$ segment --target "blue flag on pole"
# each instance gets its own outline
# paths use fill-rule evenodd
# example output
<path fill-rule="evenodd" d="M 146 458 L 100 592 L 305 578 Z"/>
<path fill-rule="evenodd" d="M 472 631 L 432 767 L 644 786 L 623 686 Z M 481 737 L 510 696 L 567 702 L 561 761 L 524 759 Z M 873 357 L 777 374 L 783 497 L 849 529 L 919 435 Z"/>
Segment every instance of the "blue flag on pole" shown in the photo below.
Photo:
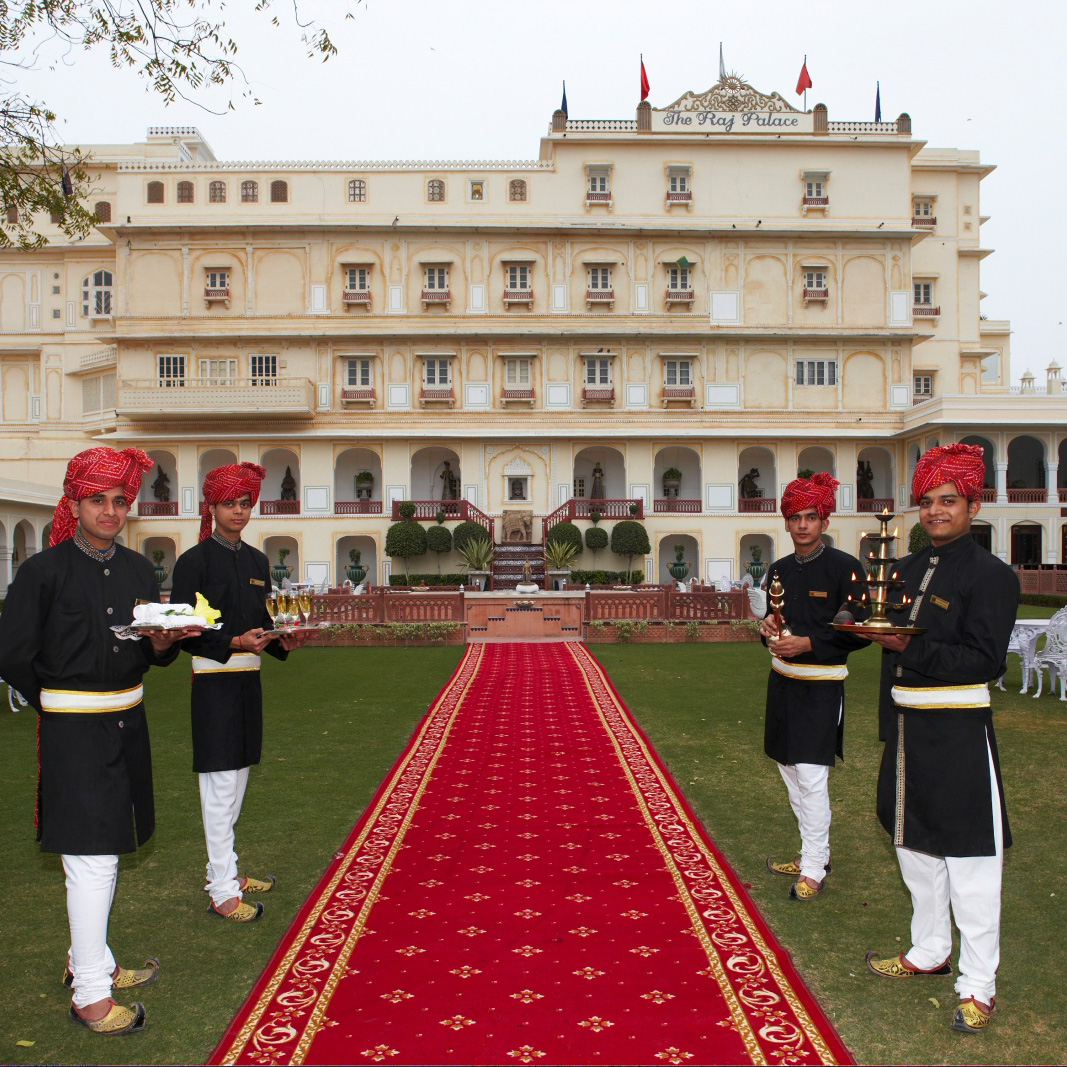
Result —
<path fill-rule="evenodd" d="M 875 115 L 874 122 L 881 122 L 880 84 L 880 82 L 876 82 L 876 92 Z"/>
<path fill-rule="evenodd" d="M 569 118 L 565 83 L 564 79 L 563 88 L 562 100 L 560 108 L 566 118 Z"/>

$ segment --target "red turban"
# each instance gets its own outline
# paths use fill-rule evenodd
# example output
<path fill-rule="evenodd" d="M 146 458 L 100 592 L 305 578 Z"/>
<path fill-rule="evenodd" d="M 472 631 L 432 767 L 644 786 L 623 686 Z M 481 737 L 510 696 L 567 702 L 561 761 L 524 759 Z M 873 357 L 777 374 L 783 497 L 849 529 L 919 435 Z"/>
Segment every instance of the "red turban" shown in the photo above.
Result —
<path fill-rule="evenodd" d="M 786 519 L 804 510 L 815 509 L 822 520 L 826 520 L 835 508 L 835 498 L 834 493 L 840 483 L 826 472 L 817 472 L 809 478 L 798 478 L 790 482 L 783 491 L 781 501 L 781 512 Z"/>
<path fill-rule="evenodd" d="M 266 475 L 266 470 L 261 466 L 248 462 L 244 462 L 237 464 L 229 464 L 213 469 L 206 475 L 203 485 L 204 506 L 202 508 L 202 519 L 198 541 L 203 541 L 211 535 L 212 527 L 212 516 L 206 505 L 234 500 L 246 494 L 251 497 L 252 507 L 258 501 L 261 482 Z"/>
<path fill-rule="evenodd" d="M 978 445 L 954 444 L 929 449 L 919 460 L 914 471 L 912 481 L 912 494 L 917 501 L 930 490 L 947 483 L 954 483 L 959 493 L 972 502 L 980 497 L 985 475 L 983 457 L 984 449 Z"/>
<path fill-rule="evenodd" d="M 64 495 L 56 506 L 49 538 L 49 545 L 54 546 L 74 536 L 77 524 L 70 511 L 69 501 L 78 501 L 106 490 L 121 486 L 128 502 L 132 503 L 138 494 L 143 473 L 152 468 L 153 462 L 141 449 L 129 448 L 118 451 L 106 446 L 98 446 L 79 453 L 69 462 L 63 484 Z"/>

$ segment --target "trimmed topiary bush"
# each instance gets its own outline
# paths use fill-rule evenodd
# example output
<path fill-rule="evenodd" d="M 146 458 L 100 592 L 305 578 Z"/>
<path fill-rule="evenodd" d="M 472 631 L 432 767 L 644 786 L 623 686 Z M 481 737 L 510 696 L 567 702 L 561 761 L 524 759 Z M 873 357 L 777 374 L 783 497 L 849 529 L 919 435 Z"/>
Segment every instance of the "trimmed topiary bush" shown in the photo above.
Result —
<path fill-rule="evenodd" d="M 651 547 L 647 532 L 643 524 L 635 520 L 624 520 L 615 524 L 611 532 L 610 545 L 612 552 L 628 558 L 628 571 L 633 571 L 633 557 L 646 555 L 651 552 Z"/>
<path fill-rule="evenodd" d="M 462 550 L 471 540 L 488 540 L 488 533 L 485 528 L 475 522 L 467 521 L 461 521 L 454 529 L 452 533 L 454 546 L 457 551 Z"/>
<path fill-rule="evenodd" d="M 410 520 L 414 518 L 416 511 L 416 506 L 414 502 L 405 500 L 400 502 L 398 508 L 398 513 L 402 520 Z"/>
<path fill-rule="evenodd" d="M 440 559 L 442 554 L 448 553 L 452 550 L 453 542 L 452 533 L 444 525 L 434 525 L 426 529 L 426 540 L 427 550 L 437 554 L 438 569 L 440 569 Z"/>
<path fill-rule="evenodd" d="M 580 555 L 583 549 L 583 540 L 581 530 L 571 522 L 557 524 L 550 529 L 546 539 L 547 543 L 558 542 L 575 545 L 575 555 Z"/>
<path fill-rule="evenodd" d="M 425 555 L 427 548 L 426 530 L 419 524 L 409 519 L 392 524 L 386 533 L 385 552 L 389 556 L 403 561 L 405 576 L 407 573 L 407 559 Z"/>
<path fill-rule="evenodd" d="M 930 542 L 929 536 L 923 528 L 920 523 L 916 522 L 912 527 L 909 534 L 908 549 L 909 553 L 919 552 L 929 546 Z"/>
<path fill-rule="evenodd" d="M 608 532 L 597 527 L 593 526 L 586 530 L 584 539 L 586 547 L 595 555 L 601 550 L 607 547 L 609 543 L 609 537 Z"/>

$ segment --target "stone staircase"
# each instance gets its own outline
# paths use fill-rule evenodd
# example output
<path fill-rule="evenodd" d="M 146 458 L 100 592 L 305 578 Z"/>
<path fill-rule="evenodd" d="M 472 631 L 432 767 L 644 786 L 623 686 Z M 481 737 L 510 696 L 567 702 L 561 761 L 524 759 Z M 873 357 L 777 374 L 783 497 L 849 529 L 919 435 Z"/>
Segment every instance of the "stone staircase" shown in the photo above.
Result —
<path fill-rule="evenodd" d="M 497 590 L 514 589 L 521 580 L 525 562 L 529 561 L 533 580 L 541 589 L 545 588 L 546 576 L 541 544 L 499 544 L 495 546 L 492 573 L 492 589 Z"/>

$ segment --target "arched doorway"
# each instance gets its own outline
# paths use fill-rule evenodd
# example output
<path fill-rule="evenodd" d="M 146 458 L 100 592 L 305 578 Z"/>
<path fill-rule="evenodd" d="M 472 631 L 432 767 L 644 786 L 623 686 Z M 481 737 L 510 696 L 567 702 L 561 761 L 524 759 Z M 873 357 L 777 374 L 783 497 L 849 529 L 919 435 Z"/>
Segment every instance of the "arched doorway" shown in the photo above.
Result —
<path fill-rule="evenodd" d="M 295 539 L 291 536 L 271 536 L 264 539 L 261 550 L 267 555 L 269 564 L 272 570 L 272 580 L 276 586 L 281 586 L 286 577 L 292 582 L 298 582 L 302 580 L 302 576 L 299 555 L 299 547 Z M 273 569 L 280 566 L 289 568 L 289 573 L 280 579 Z"/>
<path fill-rule="evenodd" d="M 701 474 L 699 454 L 692 448 L 680 446 L 669 446 L 656 453 L 653 479 L 654 513 L 699 513 L 701 509 Z"/>
<path fill-rule="evenodd" d="M 1009 503 L 1044 503 L 1047 499 L 1044 444 L 1036 438 L 1026 435 L 1022 435 L 1011 440 L 1008 446 L 1007 493 Z"/>
<path fill-rule="evenodd" d="M 350 448 L 342 451 L 336 456 L 334 472 L 334 512 L 339 515 L 354 514 L 382 514 L 382 474 L 381 459 L 377 452 L 366 448 Z"/>
<path fill-rule="evenodd" d="M 774 455 L 768 448 L 757 446 L 742 449 L 738 462 L 738 510 L 742 513 L 773 513 L 777 511 L 777 484 L 776 463 Z"/>
<path fill-rule="evenodd" d="M 582 449 L 575 455 L 573 467 L 573 497 L 577 499 L 621 501 L 627 499 L 627 491 L 625 461 L 622 453 L 616 449 L 599 445 Z"/>
<path fill-rule="evenodd" d="M 1011 554 L 1010 563 L 1014 566 L 1031 566 L 1040 565 L 1043 560 L 1043 552 L 1042 541 L 1043 528 L 1037 523 L 1026 522 L 1014 524 L 1011 528 Z"/>
<path fill-rule="evenodd" d="M 279 448 L 266 451 L 260 459 L 260 464 L 267 472 L 263 480 L 258 512 L 261 516 L 278 515 L 300 515 L 300 501 L 301 493 L 299 461 L 297 455 L 289 449 Z"/>
<path fill-rule="evenodd" d="M 810 446 L 803 449 L 798 455 L 797 470 L 797 477 L 801 477 L 801 472 L 809 472 L 803 475 L 809 478 L 811 474 L 821 472 L 835 476 L 835 458 L 829 450 L 820 446 Z"/>
<path fill-rule="evenodd" d="M 173 539 L 169 537 L 147 537 L 142 546 L 143 553 L 156 567 L 162 567 L 166 573 L 160 584 L 161 589 L 168 590 L 172 587 L 171 576 L 177 553 Z"/>
<path fill-rule="evenodd" d="M 338 539 L 335 552 L 335 585 L 340 585 L 347 579 L 347 569 L 352 560 L 349 553 L 353 550 L 359 551 L 358 563 L 366 569 L 365 581 L 370 585 L 378 584 L 377 544 L 372 537 L 363 535 L 348 535 Z"/>
<path fill-rule="evenodd" d="M 895 503 L 892 456 L 888 450 L 880 447 L 868 447 L 861 450 L 857 458 L 856 493 L 857 511 L 864 513 L 876 513 L 887 509 L 893 512 Z"/>
<path fill-rule="evenodd" d="M 150 450 L 148 454 L 154 465 L 142 480 L 136 506 L 137 517 L 178 516 L 176 460 L 171 453 L 161 450 Z"/>
<path fill-rule="evenodd" d="M 461 500 L 463 482 L 459 456 L 454 450 L 440 446 L 430 446 L 416 451 L 411 457 L 410 470 L 411 500 L 439 501 L 446 505 L 442 510 L 449 514 L 448 502 Z M 458 516 L 458 504 L 455 509 Z"/>
<path fill-rule="evenodd" d="M 984 503 L 992 503 L 996 501 L 997 494 L 996 487 L 996 448 L 992 441 L 982 435 L 969 435 L 961 439 L 961 444 L 975 445 L 983 449 L 984 475 L 980 500 Z"/>
<path fill-rule="evenodd" d="M 682 559 L 690 567 L 686 580 L 699 580 L 699 550 L 696 537 L 686 534 L 673 534 L 662 536 L 657 546 L 655 583 L 660 584 L 677 581 L 667 568 L 677 561 L 680 548 Z"/>
<path fill-rule="evenodd" d="M 992 525 L 986 522 L 974 521 L 971 525 L 971 534 L 975 542 L 988 551 L 993 552 L 994 533 Z"/>

